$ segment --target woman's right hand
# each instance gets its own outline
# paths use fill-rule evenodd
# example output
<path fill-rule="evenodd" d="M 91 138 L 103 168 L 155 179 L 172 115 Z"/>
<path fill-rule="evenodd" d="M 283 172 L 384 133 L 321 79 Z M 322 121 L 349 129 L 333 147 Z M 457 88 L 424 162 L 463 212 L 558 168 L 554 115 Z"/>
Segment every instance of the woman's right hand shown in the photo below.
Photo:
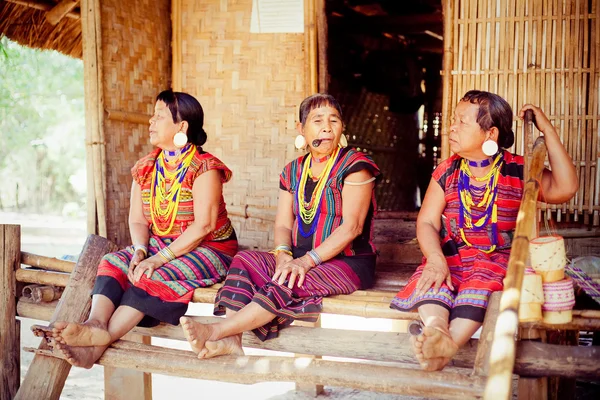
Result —
<path fill-rule="evenodd" d="M 130 260 L 129 269 L 131 271 L 133 271 L 138 264 L 146 258 L 146 254 L 141 249 L 137 249 L 139 250 L 135 251 L 131 261 Z"/>
<path fill-rule="evenodd" d="M 441 255 L 434 254 L 429 257 L 418 281 L 415 289 L 417 296 L 423 295 L 431 288 L 433 288 L 434 294 L 437 294 L 439 289 L 444 281 L 451 290 L 454 290 L 451 279 L 451 276 L 445 257 Z"/>

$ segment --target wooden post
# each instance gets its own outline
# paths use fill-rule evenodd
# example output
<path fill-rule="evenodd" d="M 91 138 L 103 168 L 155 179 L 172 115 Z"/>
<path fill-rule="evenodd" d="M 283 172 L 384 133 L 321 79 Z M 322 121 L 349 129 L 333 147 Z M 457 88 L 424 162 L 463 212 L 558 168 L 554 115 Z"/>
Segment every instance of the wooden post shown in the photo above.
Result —
<path fill-rule="evenodd" d="M 172 87 L 174 91 L 182 91 L 182 80 L 183 76 L 182 71 L 182 27 L 181 0 L 171 0 L 172 45 Z"/>
<path fill-rule="evenodd" d="M 17 301 L 15 270 L 20 267 L 20 225 L 0 225 L 0 342 L 0 400 L 12 400 L 19 389 L 20 377 L 20 353 L 19 326 L 16 319 L 16 299 Z"/>
<path fill-rule="evenodd" d="M 300 382 L 296 382 L 295 387 L 296 391 L 302 392 L 310 396 L 315 397 L 323 393 L 324 386 L 319 384 L 315 385 L 315 384 Z M 294 326 L 301 326 L 315 328 L 321 328 L 321 318 L 319 315 L 319 319 L 314 323 L 301 321 L 294 321 Z M 316 358 L 321 359 L 321 356 L 316 357 L 312 355 L 300 354 L 295 354 L 295 357 L 301 357 Z"/>
<path fill-rule="evenodd" d="M 105 400 L 152 400 L 152 383 L 151 374 L 135 370 L 112 367 L 104 367 L 104 376 Z M 151 345 L 151 337 L 133 333 L 130 332 L 121 339 L 124 340 Z"/>
<path fill-rule="evenodd" d="M 312 95 L 318 91 L 318 82 L 317 77 L 318 73 L 317 46 L 316 25 L 315 4 L 315 0 L 304 0 L 305 39 L 304 47 L 305 61 L 305 96 Z"/>
<path fill-rule="evenodd" d="M 328 46 L 328 25 L 326 9 L 326 0 L 316 0 L 316 18 L 317 28 L 318 66 L 318 89 L 320 93 L 326 93 L 328 89 L 329 76 L 328 71 L 328 56 L 327 52 Z"/>
<path fill-rule="evenodd" d="M 544 377 L 519 377 L 517 398 L 520 400 L 548 400 L 548 378 Z M 544 331 L 540 331 L 536 329 L 521 329 L 520 339 L 524 342 L 536 343 L 537 341 L 544 342 Z"/>
<path fill-rule="evenodd" d="M 454 60 L 454 51 L 453 47 L 454 35 L 454 28 L 453 20 L 455 4 L 455 0 L 442 0 L 443 18 L 443 33 L 444 49 L 443 58 L 442 95 L 442 119 L 441 154 L 441 160 L 447 159 L 450 155 L 448 133 L 452 118 L 451 114 L 452 100 L 453 96 L 452 89 L 452 72 Z"/>
<path fill-rule="evenodd" d="M 91 293 L 95 280 L 98 265 L 104 255 L 117 249 L 116 245 L 104 238 L 94 235 L 90 235 L 85 244 L 81 255 L 72 273 L 68 284 L 49 323 L 59 320 L 74 322 L 83 322 L 88 316 L 91 305 Z M 21 387 L 16 395 L 15 400 L 43 399 L 48 400 L 58 400 L 71 367 L 69 363 L 63 360 L 36 354 L 28 370 Z M 50 348 L 43 339 L 39 348 L 46 350 Z"/>
<path fill-rule="evenodd" d="M 477 352 L 474 363 L 473 374 L 486 376 L 489 371 L 489 359 L 490 351 L 499 311 L 501 292 L 495 292 L 490 297 L 483 324 L 477 349 Z"/>
<path fill-rule="evenodd" d="M 539 181 L 544 168 L 544 162 L 546 155 L 546 148 L 544 139 L 540 136 L 535 143 L 531 165 L 530 180 L 526 182 L 520 207 L 509 260 L 507 274 L 504 280 L 504 289 L 500 303 L 500 312 L 494 335 L 490 357 L 490 371 L 485 390 L 484 396 L 485 400 L 510 399 L 512 394 L 512 376 L 515 360 L 515 338 L 518 328 L 518 313 L 520 298 L 520 294 L 525 266 L 528 256 L 529 239 L 534 226 L 537 209 L 537 200 L 539 189 Z"/>

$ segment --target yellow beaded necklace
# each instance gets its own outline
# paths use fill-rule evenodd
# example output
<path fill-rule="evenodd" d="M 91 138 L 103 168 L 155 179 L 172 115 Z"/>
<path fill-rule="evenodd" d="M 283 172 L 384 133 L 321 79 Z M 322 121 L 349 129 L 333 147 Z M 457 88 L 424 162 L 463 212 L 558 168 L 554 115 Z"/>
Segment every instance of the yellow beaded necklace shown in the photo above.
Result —
<path fill-rule="evenodd" d="M 194 156 L 196 151 L 196 146 L 190 146 L 190 148 L 181 155 L 179 164 L 175 170 L 169 171 L 166 167 L 166 161 L 164 158 L 164 152 L 160 153 L 155 162 L 155 172 L 152 178 L 151 189 L 150 212 L 155 232 L 161 236 L 169 233 L 174 225 L 178 209 L 180 198 L 182 182 Z M 168 227 L 165 231 L 159 227 L 159 223 L 168 223 Z M 170 189 L 166 190 L 169 183 L 171 184 Z"/>
<path fill-rule="evenodd" d="M 305 189 L 307 180 L 313 176 L 310 168 L 312 160 L 312 155 L 309 154 L 303 166 L 298 188 L 297 193 L 297 198 L 300 217 L 305 224 L 311 224 L 317 212 L 327 181 L 332 170 L 340 150 L 340 148 L 337 148 L 327 162 L 324 169 L 317 177 L 318 181 L 309 202 L 305 202 Z"/>

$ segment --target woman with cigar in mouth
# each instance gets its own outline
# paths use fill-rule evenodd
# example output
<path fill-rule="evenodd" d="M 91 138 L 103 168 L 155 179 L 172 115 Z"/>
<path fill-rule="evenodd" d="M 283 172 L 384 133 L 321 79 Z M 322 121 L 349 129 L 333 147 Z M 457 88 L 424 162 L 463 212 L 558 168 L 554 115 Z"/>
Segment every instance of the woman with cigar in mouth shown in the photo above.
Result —
<path fill-rule="evenodd" d="M 263 341 L 278 336 L 279 330 L 296 320 L 317 321 L 323 296 L 346 294 L 373 286 L 375 270 L 375 250 L 372 240 L 372 221 L 376 208 L 373 190 L 380 170 L 369 157 L 348 147 L 343 131 L 342 112 L 339 104 L 331 95 L 315 94 L 305 99 L 300 106 L 296 148 L 307 148 L 308 153 L 287 164 L 281 174 L 278 206 L 274 230 L 275 247 L 271 252 L 243 251 L 235 256 L 223 287 L 219 290 L 215 303 L 215 315 L 227 315 L 223 321 L 215 324 L 202 324 L 185 317 L 180 319 L 186 337 L 199 358 L 209 358 L 226 354 L 242 354 L 241 337 L 244 331 L 251 330 Z"/>

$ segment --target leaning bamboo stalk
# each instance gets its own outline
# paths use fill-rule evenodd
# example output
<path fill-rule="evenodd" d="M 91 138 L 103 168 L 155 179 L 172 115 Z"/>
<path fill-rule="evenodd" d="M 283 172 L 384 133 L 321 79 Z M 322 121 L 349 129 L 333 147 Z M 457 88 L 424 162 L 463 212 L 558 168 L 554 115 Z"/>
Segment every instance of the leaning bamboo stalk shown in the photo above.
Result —
<path fill-rule="evenodd" d="M 307 384 L 341 386 L 380 392 L 463 400 L 467 398 L 478 398 L 484 385 L 484 379 L 454 372 L 439 372 L 424 374 L 420 370 L 378 365 L 362 365 L 358 369 L 356 363 L 306 358 L 250 356 L 228 357 L 218 357 L 207 360 L 200 360 L 190 351 L 163 348 L 120 341 L 105 351 L 98 363 L 105 366 L 133 369 L 147 372 L 192 378 L 197 378 L 247 384 L 269 381 L 296 381 L 300 379 Z M 36 353 L 51 356 L 57 356 L 50 351 L 36 350 Z"/>
<path fill-rule="evenodd" d="M 518 311 L 525 264 L 527 260 L 530 236 L 534 226 L 539 188 L 539 181 L 544 168 L 544 162 L 546 155 L 545 140 L 541 137 L 536 140 L 534 147 L 529 180 L 525 185 L 523 197 L 517 218 L 517 222 L 506 277 L 504 281 L 504 291 L 501 298 L 500 311 L 492 345 L 490 360 L 490 373 L 486 386 L 484 398 L 489 400 L 494 399 L 510 399 L 512 391 L 512 375 L 515 359 L 515 343 L 514 339 L 518 329 Z"/>
<path fill-rule="evenodd" d="M 454 40 L 454 24 L 453 24 L 455 0 L 442 0 L 443 16 L 444 20 L 443 27 L 444 31 L 443 34 L 444 42 L 442 87 L 443 88 L 442 105 L 442 109 L 443 123 L 441 137 L 441 159 L 444 160 L 450 156 L 450 152 L 448 136 L 449 130 L 451 123 L 451 110 L 453 93 L 452 92 L 453 82 L 452 72 L 454 52 L 453 46 Z"/>
<path fill-rule="evenodd" d="M 40 270 L 26 269 L 18 269 L 15 274 L 16 280 L 19 282 L 29 283 L 31 284 L 50 285 L 60 287 L 66 287 L 69 280 L 70 275 L 65 273 L 53 272 Z"/>
<path fill-rule="evenodd" d="M 45 17 L 48 23 L 54 26 L 58 24 L 62 19 L 78 5 L 79 0 L 63 0 L 56 4 L 53 8 L 47 12 Z"/>
<path fill-rule="evenodd" d="M 21 252 L 21 263 L 27 265 L 37 268 L 41 268 L 45 270 L 61 272 L 71 273 L 76 263 L 70 261 L 62 260 L 55 258 L 41 256 L 26 252 Z"/>

